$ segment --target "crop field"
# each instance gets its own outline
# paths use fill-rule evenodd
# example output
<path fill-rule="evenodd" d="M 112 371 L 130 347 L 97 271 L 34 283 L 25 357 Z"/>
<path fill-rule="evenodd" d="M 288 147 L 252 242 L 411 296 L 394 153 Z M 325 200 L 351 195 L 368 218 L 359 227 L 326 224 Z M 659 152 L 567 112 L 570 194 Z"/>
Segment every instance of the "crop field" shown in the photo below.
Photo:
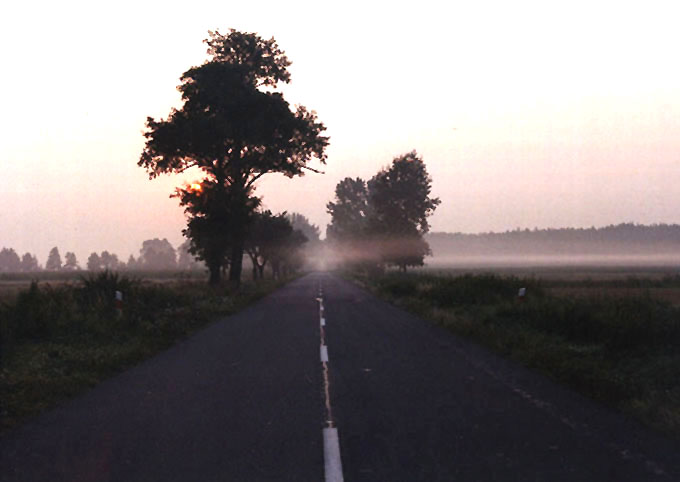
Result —
<path fill-rule="evenodd" d="M 68 272 L 52 272 L 46 271 L 30 273 L 0 273 L 0 303 L 12 303 L 21 291 L 28 289 L 33 281 L 37 282 L 43 286 L 60 287 L 78 285 L 83 279 L 93 275 L 89 271 L 79 270 Z M 123 274 L 128 278 L 136 280 L 145 285 L 160 284 L 173 284 L 196 281 L 201 282 L 207 282 L 207 274 L 203 271 L 127 271 Z"/>
<path fill-rule="evenodd" d="M 454 333 L 472 340 L 538 371 L 579 392 L 625 413 L 662 432 L 680 438 L 680 289 L 680 278 L 677 268 L 653 266 L 620 267 L 564 266 L 532 268 L 508 267 L 491 268 L 486 266 L 482 269 L 450 267 L 428 267 L 408 273 L 389 272 L 381 276 L 353 275 L 357 280 L 378 295 L 404 308 L 442 325 Z M 526 298 L 518 298 L 519 288 L 526 288 Z"/>

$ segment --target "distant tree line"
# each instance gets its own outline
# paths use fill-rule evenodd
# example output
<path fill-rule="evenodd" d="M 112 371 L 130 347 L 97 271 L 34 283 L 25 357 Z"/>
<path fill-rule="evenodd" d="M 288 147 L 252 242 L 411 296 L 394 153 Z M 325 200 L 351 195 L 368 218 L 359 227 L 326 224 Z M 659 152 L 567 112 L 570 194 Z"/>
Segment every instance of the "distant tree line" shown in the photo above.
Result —
<path fill-rule="evenodd" d="M 452 257 L 498 255 L 548 255 L 552 256 L 567 255 L 649 255 L 680 254 L 680 224 L 661 224 L 645 225 L 630 223 L 623 223 L 599 228 L 519 229 L 498 233 L 493 232 L 474 234 L 436 232 L 428 234 L 426 239 L 431 247 L 434 257 Z"/>
<path fill-rule="evenodd" d="M 41 268 L 38 263 L 36 256 L 27 252 L 22 256 L 20 258 L 16 251 L 12 248 L 3 248 L 0 251 L 0 272 L 30 272 L 39 271 Z"/>
<path fill-rule="evenodd" d="M 175 249 L 167 239 L 156 238 L 143 241 L 137 257 L 130 255 L 126 262 L 119 259 L 118 255 L 105 250 L 99 253 L 93 251 L 87 259 L 85 266 L 81 266 L 74 252 L 66 252 L 63 260 L 57 246 L 50 250 L 44 267 L 40 266 L 35 255 L 26 252 L 21 258 L 13 248 L 1 248 L 0 253 L 0 272 L 76 271 L 83 269 L 90 271 L 111 270 L 165 271 L 178 270 L 202 270 L 206 268 L 204 257 L 209 255 L 204 248 L 193 245 L 191 240 L 187 240 Z M 303 250 L 318 249 L 320 242 L 320 230 L 303 215 L 298 213 L 289 214 L 285 212 L 275 215 L 268 211 L 256 211 L 249 225 L 244 247 L 252 266 L 254 280 L 264 278 L 267 267 L 274 278 L 301 268 L 307 258 Z M 220 259 L 219 269 L 224 271 L 229 268 L 230 256 Z"/>
<path fill-rule="evenodd" d="M 404 271 L 410 266 L 422 266 L 430 250 L 424 236 L 429 230 L 427 219 L 440 203 L 440 199 L 430 197 L 431 181 L 423 160 L 416 152 L 411 152 L 394 158 L 390 166 L 381 170 L 367 182 L 360 178 L 345 178 L 336 185 L 335 199 L 327 204 L 327 210 L 331 217 L 331 223 L 327 228 L 327 240 L 346 264 L 364 267 L 370 270 L 381 270 L 386 266 L 395 266 Z"/>
<path fill-rule="evenodd" d="M 167 239 L 154 238 L 143 242 L 137 259 L 131 254 L 126 263 L 120 260 L 116 254 L 105 250 L 100 253 L 93 252 L 89 255 L 85 266 L 81 266 L 73 252 L 66 252 L 63 261 L 58 247 L 53 247 L 49 252 L 44 267 L 39 264 L 35 255 L 27 252 L 20 258 L 14 248 L 1 248 L 0 253 L 0 272 L 75 271 L 85 269 L 90 271 L 109 270 L 146 270 L 150 271 L 169 270 L 188 270 L 203 269 L 204 265 L 189 252 L 189 242 L 182 243 L 176 250 Z"/>

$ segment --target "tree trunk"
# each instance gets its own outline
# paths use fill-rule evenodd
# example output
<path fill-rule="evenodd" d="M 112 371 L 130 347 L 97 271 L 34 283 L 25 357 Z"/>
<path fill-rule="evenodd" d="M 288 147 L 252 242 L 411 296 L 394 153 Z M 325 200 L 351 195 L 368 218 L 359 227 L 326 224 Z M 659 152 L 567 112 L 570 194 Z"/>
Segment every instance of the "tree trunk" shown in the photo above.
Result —
<path fill-rule="evenodd" d="M 259 265 L 258 266 L 259 274 L 259 278 L 262 279 L 264 279 L 264 270 L 266 263 L 266 261 Z"/>
<path fill-rule="evenodd" d="M 232 253 L 230 270 L 229 275 L 229 280 L 233 287 L 239 287 L 240 285 L 242 269 L 242 264 L 244 249 L 244 242 L 242 238 L 237 240 L 236 239 L 232 248 Z"/>
<path fill-rule="evenodd" d="M 252 278 L 255 282 L 258 278 L 258 266 L 256 258 L 250 251 L 247 251 L 248 254 L 251 261 L 252 267 Z"/>
<path fill-rule="evenodd" d="M 209 280 L 209 284 L 212 286 L 216 286 L 220 284 L 221 280 L 221 267 L 219 263 L 214 263 L 209 266 L 209 271 L 210 275 Z"/>

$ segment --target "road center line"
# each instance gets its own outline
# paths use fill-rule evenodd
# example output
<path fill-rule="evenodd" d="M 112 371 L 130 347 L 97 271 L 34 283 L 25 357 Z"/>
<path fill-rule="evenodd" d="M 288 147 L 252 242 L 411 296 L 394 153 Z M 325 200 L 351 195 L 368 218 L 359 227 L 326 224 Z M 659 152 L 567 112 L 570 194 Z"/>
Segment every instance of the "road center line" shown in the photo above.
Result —
<path fill-rule="evenodd" d="M 338 432 L 333 420 L 330 396 L 330 386 L 328 360 L 328 350 L 325 337 L 325 322 L 322 292 L 321 285 L 319 289 L 320 294 L 318 298 L 319 304 L 320 330 L 320 357 L 322 362 L 325 405 L 326 409 L 326 415 L 325 426 L 323 430 L 324 460 L 325 482 L 344 482 L 340 453 Z"/>
<path fill-rule="evenodd" d="M 324 428 L 323 431 L 324 451 L 325 471 L 325 482 L 342 482 L 343 480 L 342 467 L 340 455 L 338 434 L 336 428 Z"/>

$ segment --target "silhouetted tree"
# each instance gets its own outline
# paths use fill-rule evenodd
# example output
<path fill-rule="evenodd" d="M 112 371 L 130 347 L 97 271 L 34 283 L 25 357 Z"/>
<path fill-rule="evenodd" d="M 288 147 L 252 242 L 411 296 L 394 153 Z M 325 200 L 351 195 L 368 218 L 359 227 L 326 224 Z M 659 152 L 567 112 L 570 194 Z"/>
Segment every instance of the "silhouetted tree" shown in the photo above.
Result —
<path fill-rule="evenodd" d="M 360 178 L 353 179 L 348 177 L 340 181 L 335 187 L 335 202 L 327 203 L 327 211 L 331 216 L 331 223 L 327 228 L 327 239 L 334 241 L 345 241 L 361 239 L 365 236 L 367 228 L 367 220 L 369 212 L 367 187 L 365 181 Z"/>
<path fill-rule="evenodd" d="M 67 270 L 75 270 L 79 269 L 79 268 L 76 256 L 73 252 L 67 252 L 65 255 L 65 261 L 62 269 Z"/>
<path fill-rule="evenodd" d="M 36 257 L 36 256 L 31 254 L 27 252 L 22 256 L 21 261 L 21 265 L 20 269 L 24 272 L 33 272 L 41 270 Z"/>
<path fill-rule="evenodd" d="M 290 222 L 294 230 L 298 230 L 304 234 L 310 244 L 316 243 L 320 241 L 320 228 L 317 226 L 311 223 L 307 217 L 299 213 L 292 213 L 289 217 Z"/>
<path fill-rule="evenodd" d="M 21 261 L 16 251 L 12 248 L 3 248 L 0 252 L 0 271 L 7 272 L 17 272 L 21 270 Z"/>
<path fill-rule="evenodd" d="M 298 250 L 298 259 L 294 264 L 301 266 L 307 263 L 318 264 L 325 263 L 325 257 L 323 251 L 323 244 L 320 239 L 320 231 L 319 227 L 311 223 L 307 217 L 299 213 L 293 213 L 288 217 L 291 223 L 294 231 L 299 231 L 305 236 L 306 242 L 303 249 Z"/>
<path fill-rule="evenodd" d="M 145 240 L 142 245 L 138 259 L 138 266 L 144 269 L 155 270 L 167 270 L 176 269 L 176 254 L 174 249 L 166 238 L 162 239 L 155 238 L 150 240 Z"/>
<path fill-rule="evenodd" d="M 264 269 L 268 261 L 273 258 L 281 260 L 283 251 L 287 245 L 287 240 L 293 232 L 292 226 L 285 212 L 277 215 L 274 215 L 268 210 L 256 214 L 248 234 L 245 245 L 246 251 L 250 257 L 253 267 L 253 279 L 262 279 L 264 275 Z"/>
<path fill-rule="evenodd" d="M 215 266 L 226 258 L 216 247 L 222 240 L 230 246 L 230 280 L 237 284 L 240 278 L 247 227 L 252 212 L 254 183 L 266 173 L 280 172 L 288 176 L 302 175 L 312 157 L 324 162 L 328 138 L 321 135 L 325 128 L 317 119 L 316 114 L 300 105 L 293 111 L 280 92 L 275 91 L 279 82 L 289 82 L 290 76 L 287 70 L 290 62 L 273 39 L 265 40 L 255 34 L 238 32 L 232 29 L 228 35 L 210 31 L 206 41 L 211 59 L 199 67 L 191 68 L 182 75 L 179 90 L 182 95 L 183 107 L 173 111 L 167 119 L 147 118 L 146 144 L 138 164 L 146 169 L 151 178 L 166 173 L 179 173 L 196 166 L 205 174 L 203 191 L 212 194 L 207 203 L 231 202 L 229 207 L 191 209 L 190 204 L 197 198 L 190 188 L 178 189 L 177 193 L 190 216 L 185 234 L 191 239 L 193 252 L 203 258 L 211 269 L 211 284 L 221 280 Z M 229 235 L 222 237 L 217 226 L 228 222 Z M 212 184 L 219 187 L 205 189 Z"/>
<path fill-rule="evenodd" d="M 57 271 L 61 269 L 62 265 L 62 261 L 57 247 L 53 247 L 50 252 L 47 260 L 45 265 L 45 269 L 51 271 Z"/>
<path fill-rule="evenodd" d="M 87 263 L 87 269 L 90 271 L 97 271 L 101 269 L 102 267 L 101 260 L 99 256 L 96 252 L 92 252 L 88 258 Z"/>
<path fill-rule="evenodd" d="M 134 257 L 132 254 L 130 254 L 128 260 L 126 264 L 126 269 L 130 270 L 134 270 L 138 269 L 138 262 Z"/>
<path fill-rule="evenodd" d="M 394 159 L 391 166 L 378 172 L 367 184 L 360 178 L 346 178 L 337 184 L 334 201 L 327 204 L 327 212 L 333 216 L 327 230 L 327 239 L 337 247 L 348 259 L 369 269 L 382 268 L 383 263 L 396 265 L 405 271 L 407 266 L 422 266 L 425 255 L 429 254 L 429 248 L 422 236 L 430 229 L 427 220 L 439 203 L 439 199 L 430 197 L 431 181 L 422 159 L 413 151 Z"/>
<path fill-rule="evenodd" d="M 308 243 L 314 243 L 320 241 L 321 231 L 317 225 L 311 223 L 304 214 L 297 213 L 293 213 L 288 217 L 293 228 L 299 231 L 304 234 L 307 239 Z"/>
<path fill-rule="evenodd" d="M 278 245 L 271 257 L 272 271 L 274 278 L 278 278 L 282 272 L 286 274 L 297 271 L 304 264 L 303 248 L 309 239 L 299 230 L 292 230 L 288 236 Z"/>
<path fill-rule="evenodd" d="M 106 250 L 101 253 L 99 257 L 101 268 L 105 270 L 113 271 L 119 269 L 120 265 L 120 262 L 116 254 L 110 253 Z"/>
<path fill-rule="evenodd" d="M 205 263 L 210 273 L 210 284 L 214 285 L 220 282 L 222 271 L 231 265 L 236 225 L 246 229 L 252 219 L 252 214 L 259 205 L 260 200 L 253 196 L 243 200 L 233 198 L 243 195 L 238 191 L 226 189 L 224 185 L 217 182 L 204 182 L 185 189 L 178 189 L 176 194 L 180 199 L 180 204 L 184 206 L 189 219 L 187 227 L 182 233 L 190 240 L 190 252 Z"/>
<path fill-rule="evenodd" d="M 204 265 L 198 261 L 196 257 L 190 252 L 191 247 L 191 243 L 188 239 L 177 248 L 177 255 L 178 259 L 177 264 L 179 269 L 184 270 L 193 270 L 202 268 Z"/>
<path fill-rule="evenodd" d="M 368 230 L 379 241 L 383 261 L 389 264 L 395 265 L 406 271 L 407 266 L 420 266 L 424 264 L 424 256 L 429 254 L 429 247 L 422 237 L 430 229 L 427 219 L 440 203 L 439 198 L 430 198 L 431 186 L 431 178 L 428 174 L 423 159 L 416 154 L 416 150 L 393 159 L 391 167 L 382 170 L 368 182 L 368 202 L 371 207 L 371 212 L 368 218 Z"/>
<path fill-rule="evenodd" d="M 347 264 L 373 269 L 379 264 L 380 254 L 369 230 L 369 220 L 372 208 L 369 203 L 368 189 L 365 181 L 360 178 L 345 178 L 336 185 L 334 202 L 327 203 L 327 211 L 331 216 L 331 223 L 327 228 L 327 241 Z"/>

